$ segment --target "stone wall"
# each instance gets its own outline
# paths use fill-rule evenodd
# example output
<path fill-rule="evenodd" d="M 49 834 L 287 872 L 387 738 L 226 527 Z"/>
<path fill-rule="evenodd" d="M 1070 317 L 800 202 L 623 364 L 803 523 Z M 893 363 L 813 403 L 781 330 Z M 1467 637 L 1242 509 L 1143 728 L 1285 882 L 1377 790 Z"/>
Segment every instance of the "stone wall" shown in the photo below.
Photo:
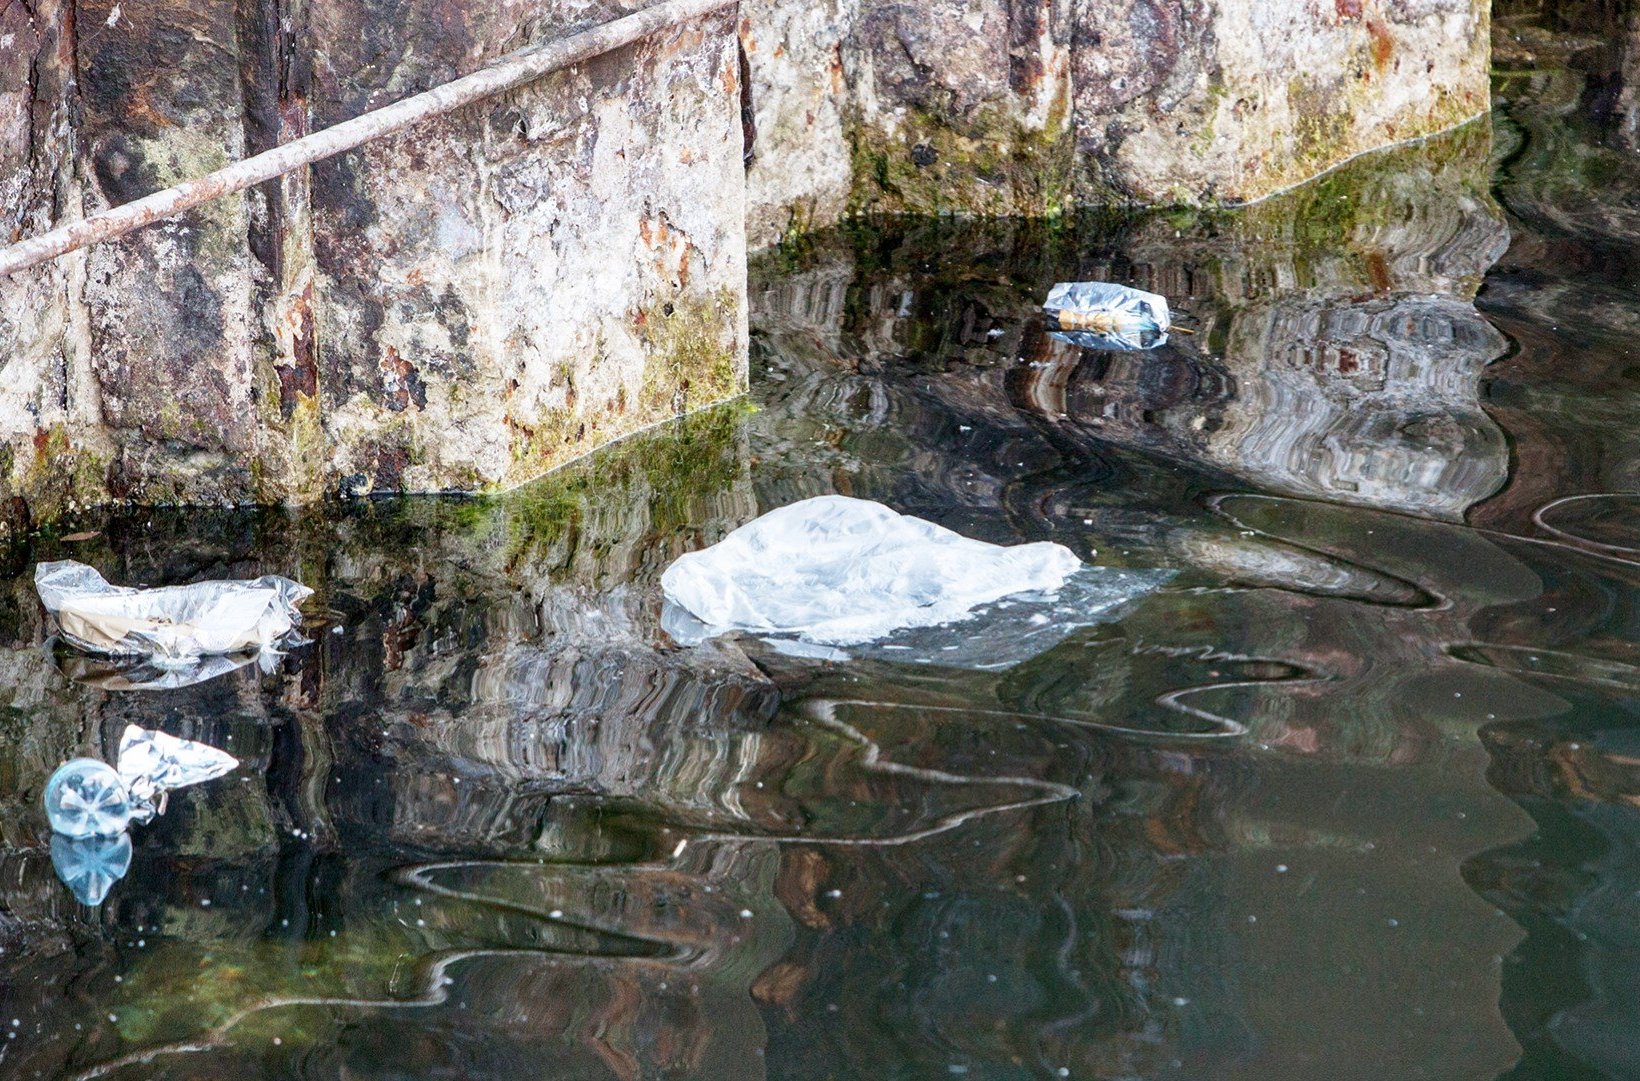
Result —
<path fill-rule="evenodd" d="M 733 15 L 727 11 L 678 28 L 175 219 L 0 281 L 0 490 L 14 523 L 109 499 L 151 503 L 290 502 L 337 492 L 507 488 L 618 436 L 735 394 L 745 387 L 743 142 Z M 526 44 L 611 20 L 643 4 L 568 0 L 532 6 L 411 0 L 361 6 L 344 0 L 246 0 L 236 5 L 188 5 L 169 0 L 49 0 L 0 10 L 0 187 L 9 211 L 0 240 L 16 239 L 150 192 L 464 74 Z"/>
<path fill-rule="evenodd" d="M 1252 201 L 1301 182 L 1367 149 L 1443 130 L 1488 108 L 1488 0 L 1000 0 L 831 0 L 794 6 L 787 0 L 747 0 L 742 26 L 756 127 L 750 182 L 754 247 L 852 211 L 1050 215 L 1072 204 L 1208 204 Z"/>

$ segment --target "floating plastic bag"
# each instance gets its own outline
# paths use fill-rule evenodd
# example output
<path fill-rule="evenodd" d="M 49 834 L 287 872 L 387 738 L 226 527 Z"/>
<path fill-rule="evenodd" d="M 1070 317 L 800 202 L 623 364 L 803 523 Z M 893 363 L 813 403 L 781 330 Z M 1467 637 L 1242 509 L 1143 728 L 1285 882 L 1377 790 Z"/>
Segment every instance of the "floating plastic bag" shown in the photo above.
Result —
<path fill-rule="evenodd" d="M 708 633 L 738 630 L 794 635 L 808 642 L 842 646 L 878 639 L 902 628 L 934 626 L 963 619 L 978 607 L 1016 593 L 1054 591 L 1084 565 L 1067 547 L 1045 542 L 1006 547 L 967 538 L 935 524 L 900 514 L 878 503 L 840 496 L 826 496 L 805 500 L 771 512 L 738 529 L 712 547 L 680 557 L 661 576 L 665 595 L 705 625 Z"/>
<path fill-rule="evenodd" d="M 41 600 L 66 640 L 87 652 L 116 656 L 149 656 L 160 662 L 187 661 L 203 656 L 239 653 L 262 649 L 276 650 L 296 634 L 302 618 L 297 607 L 313 590 L 287 578 L 267 575 L 252 581 L 215 581 L 150 589 L 111 586 L 95 569 L 72 560 L 38 564 L 34 580 Z"/>
<path fill-rule="evenodd" d="M 162 811 L 166 794 L 171 790 L 207 781 L 229 773 L 240 764 L 235 757 L 208 745 L 129 725 L 122 735 L 116 768 L 91 758 L 74 759 L 57 768 L 48 781 L 44 795 L 45 808 L 54 832 L 73 838 L 114 835 L 123 832 L 131 822 L 146 821 Z"/>
<path fill-rule="evenodd" d="M 1081 282 L 1056 284 L 1042 307 L 1050 322 L 1061 332 L 1053 335 L 1082 347 L 1123 351 L 1135 351 L 1153 348 L 1166 342 L 1171 322 L 1167 299 L 1159 295 L 1111 283 Z"/>
<path fill-rule="evenodd" d="M 1012 668 L 1053 648 L 1080 629 L 1116 621 L 1175 575 L 1171 570 L 1084 566 L 1052 593 L 1016 594 L 976 610 L 967 621 L 945 626 L 908 628 L 857 649 L 876 660 L 980 671 L 998 671 Z"/>
<path fill-rule="evenodd" d="M 1056 591 L 1017 594 L 975 609 L 963 621 L 932 627 L 905 627 L 870 642 L 843 648 L 770 635 L 761 639 L 778 654 L 805 660 L 844 662 L 860 656 L 898 664 L 928 665 L 935 668 L 995 671 L 1011 668 L 1053 648 L 1080 629 L 1119 620 L 1132 606 L 1168 582 L 1175 572 L 1163 569 L 1124 569 L 1088 566 L 1070 576 Z M 669 601 L 662 610 L 662 626 L 680 645 L 695 646 L 715 633 L 679 606 Z"/>
<path fill-rule="evenodd" d="M 933 627 L 904 627 L 876 640 L 842 648 L 773 635 L 763 636 L 763 643 L 780 655 L 809 661 L 849 661 L 857 656 L 897 664 L 916 664 L 973 671 L 1002 671 L 1041 655 L 1083 628 L 1116 621 L 1136 604 L 1173 579 L 1174 572 L 1152 569 L 1091 568 L 1073 573 L 1057 591 L 1020 593 L 977 608 L 960 622 Z M 661 612 L 661 627 L 680 645 L 695 647 L 717 632 L 669 601 Z"/>

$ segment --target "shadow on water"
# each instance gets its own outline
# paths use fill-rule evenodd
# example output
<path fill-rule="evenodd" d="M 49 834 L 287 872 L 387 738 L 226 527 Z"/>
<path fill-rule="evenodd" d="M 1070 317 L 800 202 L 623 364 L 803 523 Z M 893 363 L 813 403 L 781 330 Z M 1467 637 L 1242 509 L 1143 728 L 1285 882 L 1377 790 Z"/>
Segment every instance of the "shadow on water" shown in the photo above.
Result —
<path fill-rule="evenodd" d="M 1626 244 L 1624 193 L 1550 176 L 1612 155 L 1544 74 L 1496 122 L 1362 161 L 1304 189 L 1243 211 L 1084 217 L 1048 226 L 893 221 L 854 226 L 767 256 L 754 274 L 753 398 L 632 440 L 504 498 L 364 502 L 334 515 L 165 510 L 109 517 L 82 543 L 41 537 L 5 552 L 0 613 L 0 1075 L 21 1077 L 684 1078 L 1304 1078 L 1635 1077 L 1640 753 L 1631 716 L 1639 689 L 1640 507 L 1628 350 L 1640 297 L 1610 262 Z M 802 657 L 741 637 L 685 648 L 662 629 L 658 576 L 671 560 L 773 507 L 827 491 L 873 498 L 989 541 L 1058 540 L 1101 565 L 1172 572 L 1130 603 L 1006 667 L 952 667 L 931 656 Z M 315 586 L 310 646 L 188 686 L 136 692 L 49 645 L 28 576 L 35 561 L 67 554 L 132 583 L 283 572 Z M 178 793 L 167 815 L 134 833 L 129 870 L 96 909 L 79 905 L 54 875 L 38 796 L 50 769 L 74 753 L 106 753 L 129 722 L 224 746 L 246 764 L 232 777 Z M 1173 297 L 1185 334 L 1146 354 L 1084 351 L 1046 335 L 1034 307 L 1056 280 L 1128 281 Z"/>

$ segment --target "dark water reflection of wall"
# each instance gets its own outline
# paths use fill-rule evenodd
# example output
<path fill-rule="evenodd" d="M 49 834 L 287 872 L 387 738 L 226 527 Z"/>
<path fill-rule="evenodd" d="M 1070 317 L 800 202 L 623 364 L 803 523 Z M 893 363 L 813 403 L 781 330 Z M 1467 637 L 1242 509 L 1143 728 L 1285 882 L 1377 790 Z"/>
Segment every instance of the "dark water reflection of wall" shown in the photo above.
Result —
<path fill-rule="evenodd" d="M 1060 442 L 1129 447 L 1271 490 L 1453 519 L 1503 485 L 1509 464 L 1504 435 L 1479 404 L 1481 371 L 1506 350 L 1505 340 L 1471 305 L 1482 277 L 1510 243 L 1502 212 L 1490 197 L 1489 129 L 1482 123 L 1448 136 L 1432 154 L 1427 147 L 1375 157 L 1307 188 L 1229 216 L 1152 215 L 1123 223 L 1078 223 L 1057 231 L 989 226 L 916 228 L 899 249 L 839 247 L 763 295 L 769 342 L 784 354 L 823 344 L 867 363 L 942 355 L 1006 368 L 1010 403 L 1045 420 L 1044 430 Z M 1053 281 L 1075 278 L 1123 281 L 1172 296 L 1183 326 L 1197 331 L 1147 353 L 1087 351 L 1055 339 L 1028 317 Z M 857 259 L 861 275 L 845 310 L 837 294 Z"/>
<path fill-rule="evenodd" d="M 334 522 L 232 512 L 147 515 L 109 522 L 102 537 L 71 550 L 126 582 L 285 572 L 317 586 L 315 640 L 264 675 L 254 666 L 180 691 L 111 693 L 70 682 L 56 665 L 23 574 L 7 587 L 5 788 L 8 859 L 2 1008 L 15 1030 L 7 1067 L 73 1077 L 81 1067 L 124 1062 L 127 1076 L 153 1076 L 140 1057 L 156 1048 L 168 1077 L 286 1070 L 293 1054 L 309 1076 L 495 1075 L 534 1061 L 555 1041 L 567 1069 L 595 1070 L 605 1053 L 714 1075 L 754 1053 L 758 1024 L 741 979 L 718 973 L 779 945 L 784 922 L 766 894 L 772 847 L 730 842 L 677 854 L 646 818 L 623 831 L 576 807 L 628 797 L 711 814 L 751 764 L 779 696 L 736 650 L 679 655 L 659 635 L 654 579 L 676 554 L 712 541 L 753 513 L 739 414 L 720 410 L 500 502 L 381 503 Z M 55 881 L 44 853 L 39 788 L 54 763 L 80 750 L 104 754 L 130 722 L 224 745 L 246 763 L 233 778 L 184 794 L 154 826 L 137 831 L 134 867 L 100 911 L 79 910 Z M 15 552 L 14 572 L 62 548 Z M 666 903 L 716 881 L 719 895 Z M 607 1027 L 623 1031 L 604 1048 L 590 1033 Z M 182 1054 L 175 1041 L 204 1041 L 207 1052 Z"/>
<path fill-rule="evenodd" d="M 1489 1077 L 1525 1047 L 1517 1075 L 1632 1073 L 1626 925 L 1630 848 L 1622 811 L 1584 813 L 1579 804 L 1633 806 L 1640 779 L 1621 731 L 1633 688 L 1635 500 L 1604 496 L 1535 513 L 1566 493 L 1634 490 L 1639 454 L 1632 445 L 1633 238 L 1623 225 L 1633 173 L 1537 113 L 1519 112 L 1529 141 L 1506 127 L 1508 216 L 1487 194 L 1492 171 L 1480 133 L 1335 177 L 1289 206 L 1218 220 L 1160 216 L 1039 233 L 944 225 L 822 249 L 763 291 L 764 394 L 774 415 L 758 422 L 766 503 L 832 488 L 889 499 L 986 535 L 1050 536 L 1116 562 L 1174 564 L 1189 576 L 1122 623 L 1125 659 L 1102 677 L 1153 690 L 1130 666 L 1146 652 L 1216 657 L 1215 681 L 1237 656 L 1273 658 L 1310 677 L 1219 689 L 1193 699 L 1254 723 L 1273 759 L 1234 777 L 1217 811 L 1238 826 L 1227 852 L 1305 843 L 1335 852 L 1310 888 L 1314 908 L 1271 919 L 1269 882 L 1241 869 L 1241 885 L 1182 904 L 1171 938 L 1218 947 L 1177 961 L 1197 981 L 1239 939 L 1231 1002 L 1199 1036 L 1248 1035 L 1231 1059 L 1349 1076 L 1352 1068 L 1399 1076 L 1383 1047 L 1407 1048 L 1404 1070 Z M 1201 334 L 1147 355 L 1090 354 L 1055 344 L 1030 321 L 1030 306 L 1054 280 L 1099 276 L 1167 291 Z M 1235 895 L 1268 931 L 1200 930 Z M 1461 878 L 1528 930 L 1527 940 L 1468 892 Z M 1544 182 L 1543 169 L 1566 160 L 1587 174 Z M 1530 842 L 1527 820 L 1493 794 L 1501 787 L 1544 831 Z M 1136 695 L 1104 715 L 1134 717 L 1150 700 Z M 1383 924 L 1355 924 L 1367 895 Z M 1225 1060 L 1206 1057 L 1202 1075 L 1225 1076 Z M 1327 204 L 1383 210 L 1332 217 Z M 1192 862 L 1203 871 L 1224 858 L 1207 851 Z M 1363 506 L 1327 508 L 1270 495 Z M 1262 497 L 1216 497 L 1252 486 Z"/>
<path fill-rule="evenodd" d="M 1380 162 L 1247 214 L 1219 219 L 1159 216 L 1040 232 L 941 225 L 817 249 L 803 269 L 771 278 L 762 296 L 766 416 L 755 423 L 765 503 L 834 488 L 910 505 L 985 536 L 1050 536 L 1110 561 L 1178 566 L 1186 576 L 1100 641 L 1100 683 L 1119 690 L 1102 717 L 1153 716 L 1157 688 L 1212 684 L 1189 700 L 1253 722 L 1264 753 L 1224 771 L 1210 808 L 1216 827 L 1161 911 L 1173 967 L 1205 1012 L 1163 1041 L 1188 1075 L 1267 1076 L 1634 1076 L 1633 816 L 1640 805 L 1640 750 L 1628 734 L 1640 663 L 1635 651 L 1640 448 L 1635 447 L 1634 168 L 1582 117 L 1597 85 L 1573 69 L 1506 79 L 1512 100 L 1491 162 L 1480 132 Z M 1091 354 L 1054 343 L 1029 316 L 1053 280 L 1102 276 L 1168 292 L 1199 334 L 1149 354 Z M 1278 859 L 1303 881 L 1304 902 L 1290 904 L 1269 872 Z M 1176 671 L 1139 675 L 1137 660 L 1176 657 Z M 1487 194 L 1499 159 L 1501 206 Z"/>
<path fill-rule="evenodd" d="M 105 522 L 102 537 L 73 548 L 49 540 L 15 552 L 6 605 L 5 872 L 0 1025 L 17 1018 L 4 1055 L 25 1076 L 536 1076 L 544 1060 L 575 1076 L 761 1077 L 772 1054 L 782 1076 L 823 1076 L 890 1057 L 905 1077 L 1012 1057 L 1025 1077 L 1057 1065 L 1154 1058 L 1159 1017 L 1147 912 L 1171 890 L 1178 858 L 1203 848 L 1214 782 L 1183 760 L 998 712 L 1028 707 L 1019 675 L 912 680 L 888 665 L 867 706 L 841 708 L 846 729 L 806 723 L 803 704 L 844 694 L 766 656 L 760 669 L 735 645 L 680 651 L 660 632 L 656 577 L 678 552 L 707 543 L 757 512 L 744 414 L 728 409 L 638 442 L 522 494 L 493 502 L 376 503 L 333 522 L 234 512 L 165 514 Z M 25 572 L 68 550 L 122 582 L 285 572 L 316 585 L 314 642 L 264 674 L 255 665 L 182 690 L 121 694 L 72 682 L 47 644 Z M 78 908 L 50 872 L 37 798 L 49 768 L 74 752 L 103 752 L 129 722 L 225 745 L 246 763 L 231 779 L 180 794 L 166 816 L 137 833 L 133 869 L 99 910 Z M 1083 798 L 1004 816 L 991 813 L 1058 784 Z M 1062 709 L 1095 717 L 1110 698 L 1102 685 Z M 906 775 L 877 766 L 876 755 L 929 767 Z"/>
<path fill-rule="evenodd" d="M 1522 841 L 1476 854 L 1464 871 L 1476 890 L 1520 922 L 1527 936 L 1505 959 L 1501 1007 L 1525 1050 L 1511 1077 L 1632 1077 L 1640 1060 L 1635 1011 L 1636 829 L 1640 772 L 1634 703 L 1640 688 L 1640 570 L 1636 569 L 1640 448 L 1634 439 L 1637 392 L 1634 345 L 1640 312 L 1635 293 L 1640 173 L 1633 168 L 1634 80 L 1613 80 L 1611 62 L 1632 69 L 1637 41 L 1632 29 L 1589 38 L 1565 34 L 1565 50 L 1551 44 L 1535 67 L 1507 58 L 1497 88 L 1508 98 L 1498 115 L 1503 161 L 1496 189 L 1511 218 L 1514 241 L 1480 297 L 1483 311 L 1511 338 L 1515 348 L 1491 372 L 1488 403 L 1515 443 L 1517 464 L 1507 487 L 1470 513 L 1475 526 L 1532 538 L 1525 546 L 1544 585 L 1537 604 L 1501 606 L 1476 619 L 1474 660 L 1516 673 L 1564 700 L 1552 718 L 1501 725 L 1486 732 L 1492 783 L 1531 813 L 1535 831 Z M 1583 10 L 1562 6 L 1566 16 L 1601 16 L 1598 4 Z M 1545 39 L 1516 21 L 1535 51 Z"/>

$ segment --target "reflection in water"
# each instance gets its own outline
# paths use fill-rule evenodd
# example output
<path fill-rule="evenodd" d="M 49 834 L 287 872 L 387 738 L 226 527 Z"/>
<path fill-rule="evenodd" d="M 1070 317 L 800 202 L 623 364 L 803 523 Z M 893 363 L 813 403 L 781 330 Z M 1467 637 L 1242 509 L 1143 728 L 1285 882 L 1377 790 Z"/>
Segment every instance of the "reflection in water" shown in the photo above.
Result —
<path fill-rule="evenodd" d="M 1148 1078 L 1632 1076 L 1640 749 L 1627 734 L 1640 674 L 1640 572 L 1629 497 L 1640 487 L 1622 342 L 1640 301 L 1606 266 L 1616 217 L 1554 203 L 1561 188 L 1537 180 L 1540 115 L 1512 112 L 1501 132 L 1516 150 L 1493 202 L 1486 126 L 1354 164 L 1312 187 L 1242 212 L 1079 220 L 1050 228 L 902 222 L 821 237 L 768 259 L 756 278 L 754 410 L 725 408 L 639 438 L 501 499 L 366 502 L 330 519 L 265 512 L 162 512 L 112 519 L 75 554 L 121 580 L 178 581 L 284 573 L 317 586 L 313 645 L 198 682 L 134 691 L 142 676 L 65 670 L 49 650 L 27 572 L 61 547 L 45 538 L 6 551 L 0 636 L 0 1063 L 15 1077 L 540 1077 L 543 1062 L 572 1078 Z M 687 643 L 667 631 L 657 579 L 668 564 L 771 508 L 830 491 L 872 499 L 993 543 L 1057 540 L 1093 564 L 1141 575 L 1126 603 L 1012 653 L 925 664 L 887 650 L 811 655 L 741 636 Z M 180 793 L 125 855 L 48 849 L 38 789 L 58 761 L 108 749 L 128 723 L 223 747 L 245 764 L 234 776 Z M 1192 330 L 1145 354 L 1090 353 L 1049 337 L 1033 307 L 1053 282 L 1098 278 L 1162 290 Z M 1560 317 L 1583 286 L 1603 299 L 1575 328 Z"/>
<path fill-rule="evenodd" d="M 92 656 L 48 641 L 48 646 L 64 675 L 75 682 L 111 691 L 172 690 L 208 681 L 255 662 L 265 671 L 271 671 L 278 664 L 278 655 L 271 653 L 220 654 L 195 658 L 181 664 L 158 664 L 144 658 Z"/>
<path fill-rule="evenodd" d="M 51 862 L 58 876 L 81 904 L 92 907 L 100 905 L 112 888 L 129 871 L 132 855 L 132 848 L 129 834 L 122 832 L 111 835 L 71 838 L 61 834 L 53 834 L 50 841 Z"/>
<path fill-rule="evenodd" d="M 1022 345 L 1030 362 L 1015 373 L 1009 389 L 1016 403 L 1066 430 L 1066 437 L 1127 445 L 1270 490 L 1452 519 L 1502 485 L 1509 462 L 1504 435 L 1479 405 L 1480 378 L 1486 365 L 1505 351 L 1505 340 L 1470 304 L 1481 276 L 1508 246 L 1509 228 L 1486 192 L 1488 159 L 1484 125 L 1454 135 L 1436 168 L 1419 161 L 1406 175 L 1394 167 L 1408 155 L 1393 155 L 1363 176 L 1349 174 L 1239 215 L 1186 241 L 1161 218 L 1133 227 L 1118 258 L 1100 264 L 1100 271 L 1124 269 L 1147 287 L 1189 294 L 1189 311 L 1203 326 L 1202 336 L 1154 355 L 1113 357 L 1028 338 Z"/>
<path fill-rule="evenodd" d="M 1502 485 L 1509 461 L 1504 436 L 1478 404 L 1479 381 L 1485 365 L 1503 352 L 1504 339 L 1468 304 L 1444 297 L 1412 296 L 1345 304 L 1311 300 L 1235 312 L 1223 358 L 1179 356 L 1140 362 L 1055 350 L 1017 384 L 1020 402 L 1096 439 L 1120 442 L 1217 470 L 1238 481 L 1288 493 L 1453 518 Z M 1256 325 L 1242 338 L 1241 319 Z M 1165 371 L 1182 364 L 1189 374 Z"/>
<path fill-rule="evenodd" d="M 1532 520 L 1541 530 L 1562 540 L 1628 556 L 1640 555 L 1640 547 L 1635 543 L 1640 537 L 1636 532 L 1636 507 L 1640 502 L 1640 493 L 1596 493 L 1563 497 L 1542 506 L 1533 513 Z"/>

